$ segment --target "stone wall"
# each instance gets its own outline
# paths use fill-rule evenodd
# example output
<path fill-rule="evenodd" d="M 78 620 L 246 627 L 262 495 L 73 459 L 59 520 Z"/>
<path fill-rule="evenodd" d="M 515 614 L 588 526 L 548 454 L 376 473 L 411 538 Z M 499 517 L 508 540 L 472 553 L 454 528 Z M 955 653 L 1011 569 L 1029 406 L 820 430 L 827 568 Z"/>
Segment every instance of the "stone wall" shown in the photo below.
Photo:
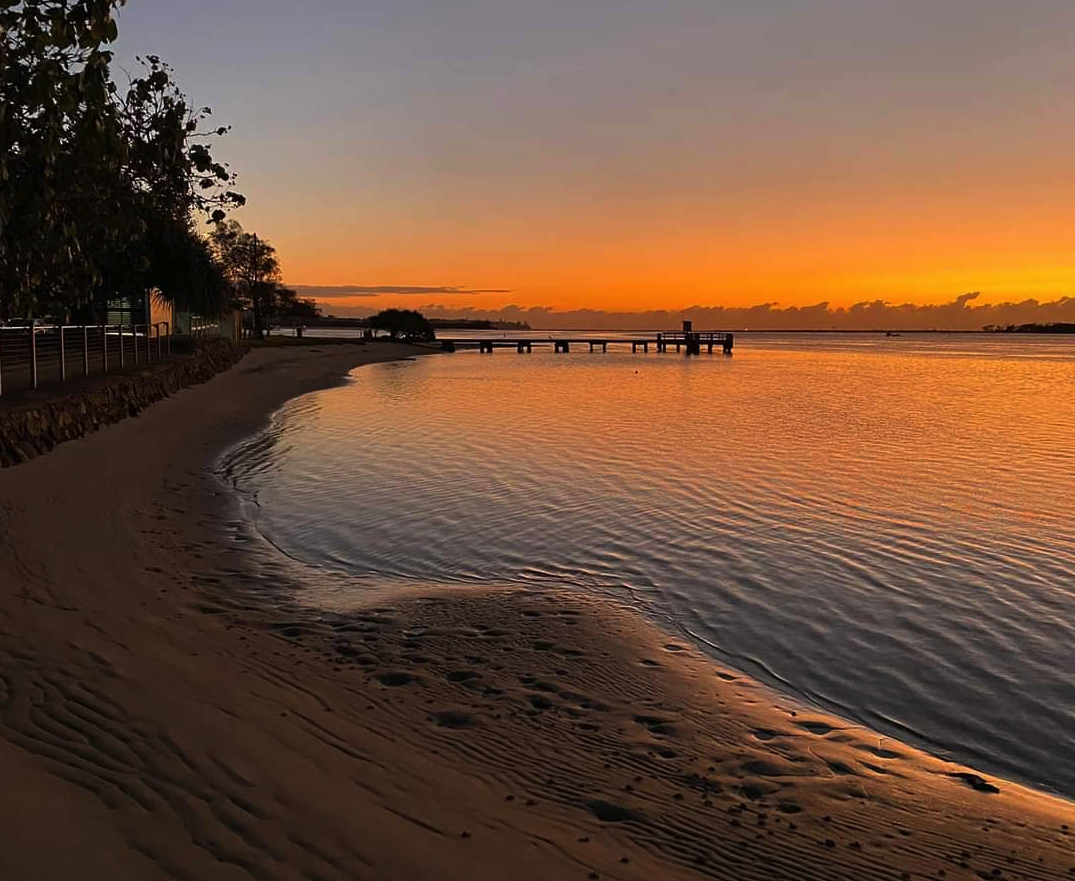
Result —
<path fill-rule="evenodd" d="M 219 339 L 200 342 L 190 355 L 180 356 L 137 372 L 130 372 L 82 380 L 79 387 L 69 391 L 63 386 L 22 393 L 10 401 L 0 396 L 0 466 L 14 465 L 46 452 L 65 441 L 80 438 L 104 426 L 138 414 L 152 404 L 186 387 L 204 382 L 238 362 L 247 351 L 228 340 Z"/>

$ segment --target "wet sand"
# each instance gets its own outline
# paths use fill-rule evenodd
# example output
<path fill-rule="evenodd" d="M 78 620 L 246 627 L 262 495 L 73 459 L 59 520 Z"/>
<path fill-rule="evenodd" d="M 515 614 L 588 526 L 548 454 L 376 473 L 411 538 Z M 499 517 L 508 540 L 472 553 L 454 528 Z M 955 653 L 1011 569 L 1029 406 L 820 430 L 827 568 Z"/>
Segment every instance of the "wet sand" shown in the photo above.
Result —
<path fill-rule="evenodd" d="M 0 877 L 122 879 L 690 878 L 746 879 L 1075 878 L 1074 805 L 934 759 L 890 739 L 801 707 L 712 661 L 606 601 L 553 591 L 367 588 L 359 606 L 342 606 L 341 577 L 312 572 L 276 553 L 257 536 L 210 468 L 222 448 L 255 430 L 286 398 L 331 383 L 357 364 L 412 354 L 405 346 L 319 346 L 257 350 L 227 374 L 161 403 L 139 416 L 0 475 L 0 780 Z"/>

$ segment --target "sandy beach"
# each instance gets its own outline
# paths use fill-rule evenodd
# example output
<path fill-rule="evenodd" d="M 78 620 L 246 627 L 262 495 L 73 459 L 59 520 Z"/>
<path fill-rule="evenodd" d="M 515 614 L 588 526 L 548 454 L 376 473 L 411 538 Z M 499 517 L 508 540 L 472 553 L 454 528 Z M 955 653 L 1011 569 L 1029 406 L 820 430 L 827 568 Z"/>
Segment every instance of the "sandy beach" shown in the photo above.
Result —
<path fill-rule="evenodd" d="M 425 878 L 1054 879 L 1075 877 L 1075 805 L 936 759 L 867 730 L 796 705 L 743 675 L 721 668 L 682 642 L 611 602 L 555 590 L 429 588 L 340 590 L 341 577 L 311 571 L 275 551 L 257 535 L 212 466 L 226 446 L 254 432 L 288 398 L 334 383 L 363 363 L 414 356 L 412 346 L 325 345 L 257 349 L 225 374 L 155 405 L 140 415 L 0 474 L 0 777 L 0 877 L 7 879 L 421 879 Z"/>

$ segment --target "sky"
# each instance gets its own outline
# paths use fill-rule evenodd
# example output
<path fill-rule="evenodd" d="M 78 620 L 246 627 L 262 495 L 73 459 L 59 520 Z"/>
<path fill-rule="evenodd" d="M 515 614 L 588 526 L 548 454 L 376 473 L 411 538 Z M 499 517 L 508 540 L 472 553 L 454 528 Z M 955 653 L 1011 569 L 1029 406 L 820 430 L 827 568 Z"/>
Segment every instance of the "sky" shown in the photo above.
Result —
<path fill-rule="evenodd" d="M 216 151 L 236 169 L 249 203 L 235 218 L 277 246 L 287 282 L 317 297 L 328 313 L 360 313 L 390 305 L 493 314 L 505 308 L 610 313 L 757 306 L 846 308 L 860 302 L 921 305 L 953 302 L 962 292 L 981 292 L 974 304 L 1058 300 L 1075 292 L 1075 4 L 1068 0 L 449 0 L 130 0 L 121 12 L 117 62 L 127 68 L 134 53 L 162 55 L 191 99 L 214 108 L 214 123 L 234 126 Z"/>

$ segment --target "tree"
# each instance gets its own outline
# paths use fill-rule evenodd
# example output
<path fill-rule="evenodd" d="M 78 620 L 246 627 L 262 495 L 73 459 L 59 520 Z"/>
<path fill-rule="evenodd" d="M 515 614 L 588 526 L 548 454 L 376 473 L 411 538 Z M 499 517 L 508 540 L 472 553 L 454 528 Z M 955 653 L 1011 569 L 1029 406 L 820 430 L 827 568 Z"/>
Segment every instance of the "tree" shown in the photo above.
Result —
<path fill-rule="evenodd" d="M 98 210 L 109 207 L 102 184 L 117 168 L 121 142 L 118 123 L 112 110 L 108 71 L 111 54 L 102 47 L 117 36 L 112 12 L 120 0 L 83 0 L 79 2 L 24 1 L 19 4 L 4 3 L 0 11 L 0 287 L 8 313 L 30 315 L 40 299 L 58 294 L 64 282 L 86 291 L 95 277 L 91 257 L 83 247 L 78 221 L 95 200 Z"/>
<path fill-rule="evenodd" d="M 435 331 L 432 325 L 421 313 L 414 310 L 393 309 L 382 310 L 368 319 L 369 326 L 374 329 L 387 331 L 393 339 L 431 341 L 435 339 Z"/>
<path fill-rule="evenodd" d="M 191 220 L 198 212 L 214 223 L 224 219 L 227 209 L 244 204 L 244 198 L 230 187 L 235 175 L 213 159 L 205 139 L 225 134 L 227 127 L 202 131 L 210 110 L 192 107 L 173 81 L 172 70 L 154 55 L 142 60 L 145 70 L 122 94 L 110 77 L 111 53 L 105 47 L 118 36 L 113 12 L 124 0 L 0 0 L 0 316 L 96 311 L 117 294 L 143 293 L 155 284 L 154 271 L 169 262 L 154 251 L 155 243 L 184 241 L 194 268 L 204 270 Z M 191 288 L 205 282 L 205 274 L 186 279 Z M 172 262 L 172 287 L 176 288 L 175 270 L 180 264 Z"/>
<path fill-rule="evenodd" d="M 315 300 L 307 298 L 299 298 L 295 290 L 279 285 L 275 293 L 274 312 L 274 318 L 278 323 L 287 320 L 298 321 L 320 317 L 321 311 Z"/>
<path fill-rule="evenodd" d="M 274 247 L 254 234 L 246 232 L 237 221 L 229 220 L 218 223 L 209 235 L 213 252 L 231 286 L 235 301 L 244 308 L 248 308 L 253 312 L 255 339 L 263 339 L 266 326 L 273 317 L 281 283 L 280 265 Z"/>
<path fill-rule="evenodd" d="M 226 209 L 243 205 L 246 200 L 229 187 L 235 176 L 223 165 L 213 160 L 204 140 L 227 133 L 225 126 L 204 133 L 200 126 L 212 114 L 208 108 L 193 108 L 174 82 L 171 69 L 155 55 L 141 60 L 144 75 L 130 80 L 126 94 L 116 105 L 125 149 L 121 180 L 116 183 L 115 224 L 122 230 L 120 249 L 107 240 L 97 243 L 99 279 L 93 293 L 95 312 L 102 317 L 108 301 L 118 296 L 136 298 L 153 289 L 158 297 L 206 317 L 218 317 L 231 306 L 231 292 L 210 248 L 195 227 L 196 216 L 217 224 L 226 217 Z"/>
<path fill-rule="evenodd" d="M 243 229 L 237 221 L 227 220 L 216 225 L 210 235 L 210 247 L 228 282 L 235 302 L 253 313 L 255 338 L 262 339 L 267 328 L 284 321 L 319 317 L 320 312 L 314 300 L 298 298 L 296 291 L 282 285 L 280 264 L 274 247 L 268 241 Z"/>
<path fill-rule="evenodd" d="M 215 257 L 208 240 L 196 232 L 193 223 L 188 221 L 162 227 L 154 233 L 145 276 L 147 286 L 153 289 L 159 298 L 174 305 L 178 309 L 212 319 L 222 317 L 232 306 L 232 290 L 222 266 Z"/>

